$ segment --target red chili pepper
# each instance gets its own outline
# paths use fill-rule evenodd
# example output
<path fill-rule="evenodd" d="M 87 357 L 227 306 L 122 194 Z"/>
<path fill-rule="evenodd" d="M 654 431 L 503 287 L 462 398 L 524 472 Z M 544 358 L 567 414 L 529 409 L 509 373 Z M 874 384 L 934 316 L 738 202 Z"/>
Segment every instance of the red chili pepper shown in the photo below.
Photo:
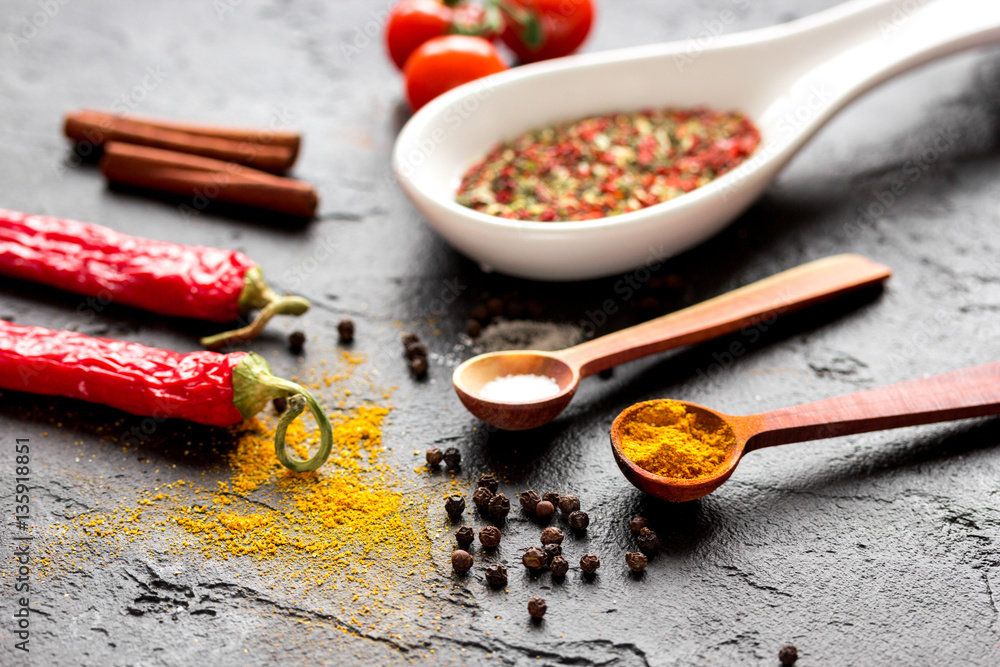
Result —
<path fill-rule="evenodd" d="M 241 329 L 215 335 L 201 340 L 208 348 L 253 339 L 275 314 L 300 315 L 308 310 L 310 302 L 300 297 L 280 297 L 267 286 L 260 268 L 242 252 L 199 246 L 190 246 L 129 236 L 98 225 L 46 216 L 33 215 L 0 209 L 0 274 L 40 283 L 85 295 L 167 315 L 226 322 L 255 309 L 261 310 L 253 323 Z"/>
<path fill-rule="evenodd" d="M 286 467 L 299 472 L 318 469 L 329 456 L 332 444 L 331 426 L 322 408 L 313 396 L 301 386 L 273 375 L 266 361 L 254 353 L 236 352 L 227 355 L 209 351 L 201 351 L 184 354 L 121 341 L 91 337 L 74 332 L 19 325 L 0 320 L 0 388 L 73 398 L 116 408 L 133 414 L 167 418 L 180 418 L 213 426 L 232 426 L 255 415 L 271 400 L 278 397 L 293 397 L 279 423 L 275 438 L 276 454 Z M 286 452 L 284 441 L 287 427 L 304 409 L 308 405 L 322 433 L 319 451 L 308 461 L 292 459 Z"/>

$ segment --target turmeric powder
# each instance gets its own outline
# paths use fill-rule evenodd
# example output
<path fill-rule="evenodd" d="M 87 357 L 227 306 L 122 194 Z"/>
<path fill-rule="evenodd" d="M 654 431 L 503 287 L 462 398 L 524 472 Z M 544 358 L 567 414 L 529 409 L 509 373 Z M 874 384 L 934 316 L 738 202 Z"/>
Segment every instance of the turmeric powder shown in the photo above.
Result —
<path fill-rule="evenodd" d="M 622 454 L 638 466 L 654 474 L 666 477 L 692 479 L 709 475 L 720 467 L 735 442 L 735 437 L 729 426 L 711 414 L 689 411 L 685 404 L 675 401 L 656 401 L 637 410 L 625 424 L 621 433 L 620 446 Z"/>
<path fill-rule="evenodd" d="M 393 467 L 382 434 L 391 414 L 390 391 L 376 386 L 370 377 L 357 377 L 362 358 L 345 354 L 330 373 L 313 371 L 299 382 L 325 395 L 327 405 L 341 403 L 330 417 L 335 445 L 326 466 L 314 472 L 296 473 L 283 468 L 274 456 L 274 432 L 277 416 L 267 411 L 214 441 L 199 444 L 227 449 L 221 466 L 140 490 L 135 502 L 120 502 L 115 496 L 58 527 L 60 534 L 48 550 L 55 562 L 76 569 L 80 553 L 114 558 L 138 548 L 161 556 L 192 558 L 192 551 L 214 568 L 226 568 L 232 578 L 253 581 L 259 594 L 283 605 L 322 614 L 333 625 L 351 634 L 398 638 L 442 600 L 432 591 L 450 586 L 448 578 L 435 577 L 436 538 L 441 529 L 431 518 L 430 504 L 445 491 L 458 492 L 455 479 L 427 482 L 425 468 L 418 477 Z M 286 445 L 296 456 L 307 457 L 316 444 L 314 432 L 298 419 L 287 428 Z"/>

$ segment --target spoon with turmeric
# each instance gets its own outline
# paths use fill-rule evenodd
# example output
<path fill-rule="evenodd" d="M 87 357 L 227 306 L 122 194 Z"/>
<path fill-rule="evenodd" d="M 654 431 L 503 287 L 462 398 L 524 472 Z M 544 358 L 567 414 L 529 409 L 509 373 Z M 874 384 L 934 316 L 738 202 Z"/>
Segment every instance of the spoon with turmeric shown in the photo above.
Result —
<path fill-rule="evenodd" d="M 682 310 L 555 352 L 526 350 L 493 352 L 468 359 L 453 372 L 453 384 L 461 401 L 471 413 L 491 425 L 508 430 L 524 430 L 538 427 L 551 421 L 567 407 L 582 379 L 620 364 L 660 352 L 713 339 L 764 322 L 770 323 L 777 317 L 852 291 L 879 284 L 891 275 L 889 268 L 858 255 L 844 254 L 810 262 Z M 507 386 L 503 391 L 491 391 L 498 386 Z"/>
<path fill-rule="evenodd" d="M 1000 414 L 1000 362 L 997 362 L 792 407 L 747 416 L 731 416 L 693 403 L 662 399 L 638 403 L 621 412 L 612 425 L 610 434 L 614 457 L 625 477 L 638 488 L 658 498 L 674 502 L 689 501 L 708 495 L 728 480 L 745 454 L 765 447 L 881 430 Z"/>

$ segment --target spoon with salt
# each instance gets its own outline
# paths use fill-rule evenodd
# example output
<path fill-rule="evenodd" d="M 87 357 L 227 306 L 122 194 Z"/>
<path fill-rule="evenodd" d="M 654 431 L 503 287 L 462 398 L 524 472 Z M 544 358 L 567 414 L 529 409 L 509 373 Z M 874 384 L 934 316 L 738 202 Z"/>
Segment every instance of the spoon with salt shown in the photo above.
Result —
<path fill-rule="evenodd" d="M 765 447 L 881 430 L 1000 414 L 1000 363 L 992 363 L 925 378 L 908 381 L 817 402 L 746 416 L 727 415 L 697 404 L 676 401 L 695 415 L 695 425 L 726 434 L 729 445 L 725 458 L 711 474 L 693 479 L 671 478 L 650 473 L 629 460 L 623 452 L 622 439 L 630 423 L 644 420 L 644 413 L 662 401 L 647 401 L 630 406 L 617 417 L 611 428 L 611 443 L 615 459 L 626 478 L 638 488 L 660 499 L 677 502 L 693 500 L 709 494 L 728 480 L 745 454 Z"/>
<path fill-rule="evenodd" d="M 572 399 L 581 379 L 620 364 L 674 348 L 703 342 L 849 292 L 881 283 L 892 274 L 889 268 L 858 255 L 844 254 L 810 262 L 677 312 L 555 352 L 531 351 L 506 351 L 483 354 L 466 361 L 453 372 L 453 384 L 461 401 L 475 416 L 496 427 L 509 430 L 525 430 L 546 424 L 563 411 Z"/>
<path fill-rule="evenodd" d="M 393 153 L 393 171 L 407 195 L 439 235 L 484 267 L 521 277 L 546 280 L 580 280 L 621 273 L 641 265 L 653 251 L 662 258 L 674 255 L 711 237 L 750 206 L 808 140 L 848 103 L 891 77 L 949 54 L 1000 40 L 1000 2 L 992 0 L 856 0 L 795 21 L 753 31 L 591 53 L 522 66 L 461 86 L 435 99 L 416 113 L 399 133 Z M 583 221 L 543 222 L 502 219 L 460 205 L 454 199 L 463 174 L 497 143 L 538 127 L 612 113 L 705 106 L 723 111 L 738 110 L 748 115 L 761 131 L 761 143 L 755 153 L 736 169 L 680 197 L 626 214 Z"/>

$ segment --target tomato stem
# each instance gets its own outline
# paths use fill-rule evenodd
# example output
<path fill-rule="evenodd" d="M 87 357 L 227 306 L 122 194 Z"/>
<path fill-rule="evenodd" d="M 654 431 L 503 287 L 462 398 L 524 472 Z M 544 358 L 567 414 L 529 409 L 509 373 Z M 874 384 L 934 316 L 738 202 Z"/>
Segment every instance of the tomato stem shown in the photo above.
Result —
<path fill-rule="evenodd" d="M 506 22 L 513 24 L 516 30 L 518 37 L 526 47 L 533 51 L 537 51 L 544 45 L 546 38 L 538 13 L 530 8 L 513 5 L 507 0 L 488 0 L 488 6 L 497 8 Z"/>

